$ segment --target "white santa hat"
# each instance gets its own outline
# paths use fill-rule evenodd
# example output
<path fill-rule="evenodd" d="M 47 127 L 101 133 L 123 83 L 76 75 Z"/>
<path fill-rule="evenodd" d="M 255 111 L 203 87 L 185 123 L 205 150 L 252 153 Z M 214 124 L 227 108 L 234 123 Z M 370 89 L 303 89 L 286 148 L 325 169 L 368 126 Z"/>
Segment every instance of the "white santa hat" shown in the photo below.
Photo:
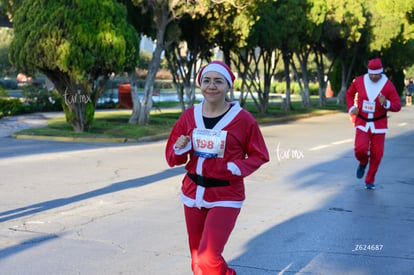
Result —
<path fill-rule="evenodd" d="M 376 59 L 371 59 L 368 64 L 368 73 L 371 74 L 381 74 L 383 71 L 382 63 L 380 58 L 374 58 Z"/>
<path fill-rule="evenodd" d="M 201 86 L 201 81 L 205 73 L 213 71 L 222 74 L 224 77 L 228 82 L 230 86 L 231 87 L 232 87 L 235 77 L 233 73 L 228 66 L 228 65 L 221 61 L 215 60 L 204 66 L 200 71 L 197 79 L 197 83 Z"/>

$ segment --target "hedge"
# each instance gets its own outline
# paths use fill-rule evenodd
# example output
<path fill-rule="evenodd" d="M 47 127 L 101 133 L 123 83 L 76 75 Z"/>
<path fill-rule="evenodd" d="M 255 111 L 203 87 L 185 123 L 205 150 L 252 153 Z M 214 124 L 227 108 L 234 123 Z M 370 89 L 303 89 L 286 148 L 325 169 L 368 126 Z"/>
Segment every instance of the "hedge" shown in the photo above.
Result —
<path fill-rule="evenodd" d="M 13 98 L 0 98 L 0 111 L 0 117 L 6 116 L 10 116 L 23 113 L 25 112 L 25 108 L 23 104 L 19 99 Z"/>
<path fill-rule="evenodd" d="M 283 94 L 285 94 L 286 90 L 286 82 L 272 82 L 271 85 L 270 89 L 270 93 Z M 319 93 L 319 85 L 315 83 L 311 83 L 309 84 L 310 94 L 313 95 L 318 95 Z M 297 82 L 292 82 L 290 87 L 291 89 L 291 94 L 300 94 L 300 90 L 299 85 Z M 241 89 L 242 80 L 240 79 L 236 79 L 233 86 L 235 91 L 240 91 Z"/>

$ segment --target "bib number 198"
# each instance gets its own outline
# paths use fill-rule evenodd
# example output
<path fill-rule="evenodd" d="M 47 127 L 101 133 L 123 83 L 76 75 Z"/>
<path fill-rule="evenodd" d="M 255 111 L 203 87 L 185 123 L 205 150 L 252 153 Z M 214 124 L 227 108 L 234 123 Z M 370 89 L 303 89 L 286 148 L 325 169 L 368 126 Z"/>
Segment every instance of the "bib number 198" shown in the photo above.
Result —
<path fill-rule="evenodd" d="M 203 148 L 202 149 L 206 148 L 209 149 L 213 149 L 214 147 L 214 141 L 211 140 L 207 141 L 204 139 L 198 139 L 196 140 L 197 146 L 195 147 L 199 148 Z"/>
<path fill-rule="evenodd" d="M 194 155 L 206 158 L 211 158 L 216 157 L 223 158 L 226 140 L 227 131 L 216 130 L 206 129 L 199 129 L 197 128 L 193 130 L 193 141 Z"/>

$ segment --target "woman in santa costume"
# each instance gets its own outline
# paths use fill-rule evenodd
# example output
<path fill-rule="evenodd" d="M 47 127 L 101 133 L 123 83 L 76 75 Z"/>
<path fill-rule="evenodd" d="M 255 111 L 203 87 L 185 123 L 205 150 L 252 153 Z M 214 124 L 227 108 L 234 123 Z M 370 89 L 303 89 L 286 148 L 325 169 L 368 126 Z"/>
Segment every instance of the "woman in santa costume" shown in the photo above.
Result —
<path fill-rule="evenodd" d="M 381 161 L 384 151 L 384 147 L 385 135 L 388 131 L 387 124 L 387 111 L 398 112 L 401 108 L 400 98 L 393 84 L 383 73 L 383 69 L 380 58 L 369 60 L 368 67 L 368 73 L 356 78 L 346 92 L 347 107 L 350 114 L 355 116 L 355 126 L 356 130 L 355 141 L 355 156 L 359 163 L 356 174 L 357 178 L 363 178 L 366 168 L 369 163 L 369 168 L 365 179 L 366 189 L 374 189 L 375 176 Z"/>
<path fill-rule="evenodd" d="M 166 160 L 171 167 L 184 164 L 187 171 L 182 182 L 181 199 L 183 203 L 192 262 L 192 269 L 195 274 L 213 275 L 236 274 L 234 270 L 229 268 L 222 255 L 226 243 L 235 225 L 238 214 L 245 198 L 244 178 L 254 172 L 263 164 L 269 161 L 269 155 L 262 135 L 254 117 L 236 102 L 228 102 L 225 95 L 232 87 L 235 76 L 227 65 L 220 61 L 213 61 L 202 68 L 198 76 L 197 80 L 204 98 L 202 102 L 184 111 L 173 128 L 166 146 Z"/>

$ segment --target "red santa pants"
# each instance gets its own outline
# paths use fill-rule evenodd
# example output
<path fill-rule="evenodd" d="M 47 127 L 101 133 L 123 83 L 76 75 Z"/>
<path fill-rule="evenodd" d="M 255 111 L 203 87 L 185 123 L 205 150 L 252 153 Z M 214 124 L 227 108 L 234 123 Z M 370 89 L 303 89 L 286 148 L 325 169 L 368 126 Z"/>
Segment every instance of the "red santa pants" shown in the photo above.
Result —
<path fill-rule="evenodd" d="M 365 179 L 365 183 L 373 184 L 375 180 L 375 176 L 383 156 L 384 151 L 385 133 L 373 133 L 369 130 L 365 132 L 359 129 L 356 129 L 355 148 L 355 158 L 359 161 L 361 165 L 367 165 L 369 161 L 369 168 Z"/>
<path fill-rule="evenodd" d="M 195 275 L 235 275 L 236 273 L 233 269 L 229 268 L 222 255 L 225 245 L 235 225 L 237 217 L 240 212 L 239 208 L 218 207 L 208 208 L 191 208 L 184 205 L 184 209 L 190 248 L 192 261 L 192 269 Z"/>

